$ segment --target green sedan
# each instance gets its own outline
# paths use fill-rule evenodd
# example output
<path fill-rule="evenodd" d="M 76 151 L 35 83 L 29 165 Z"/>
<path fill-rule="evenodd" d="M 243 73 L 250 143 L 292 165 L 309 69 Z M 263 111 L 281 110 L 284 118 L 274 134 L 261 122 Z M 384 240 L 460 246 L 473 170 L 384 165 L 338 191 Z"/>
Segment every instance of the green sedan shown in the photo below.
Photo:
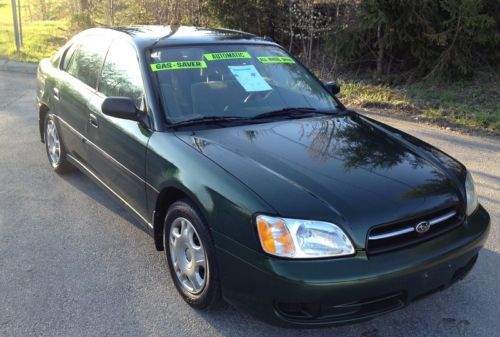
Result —
<path fill-rule="evenodd" d="M 225 301 L 269 323 L 286 326 L 313 327 L 354 323 L 397 309 L 451 285 L 470 272 L 489 233 L 489 215 L 478 202 L 472 177 L 461 163 L 423 141 L 345 108 L 336 96 L 340 89 L 334 82 L 322 83 L 294 57 L 273 41 L 238 31 L 177 26 L 134 26 L 109 29 L 89 29 L 75 36 L 51 58 L 39 62 L 37 91 L 40 135 L 53 170 L 61 174 L 77 167 L 123 204 L 150 232 L 157 250 L 164 251 L 174 285 L 184 300 L 195 309 L 211 308 Z"/>

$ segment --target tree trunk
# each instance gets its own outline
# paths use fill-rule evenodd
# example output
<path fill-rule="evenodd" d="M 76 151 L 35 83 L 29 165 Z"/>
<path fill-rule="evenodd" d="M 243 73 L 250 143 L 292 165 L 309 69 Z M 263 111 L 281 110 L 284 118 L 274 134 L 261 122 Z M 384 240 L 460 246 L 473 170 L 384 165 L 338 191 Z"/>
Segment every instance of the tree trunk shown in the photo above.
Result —
<path fill-rule="evenodd" d="M 312 59 L 312 53 L 314 37 L 314 29 L 312 26 L 309 33 L 308 50 L 308 63 L 307 61 L 308 66 L 311 65 Z"/>
<path fill-rule="evenodd" d="M 381 41 L 382 37 L 382 30 L 380 22 L 377 28 L 377 38 L 378 52 L 376 68 L 376 74 L 379 79 L 381 75 L 382 74 L 383 64 L 384 52 L 383 45 Z"/>
<path fill-rule="evenodd" d="M 79 24 L 80 24 L 82 28 L 87 28 L 91 26 L 92 24 L 91 20 L 90 7 L 90 0 L 79 0 L 80 8 L 80 20 Z"/>
<path fill-rule="evenodd" d="M 293 21 L 293 17 L 292 13 L 293 13 L 292 9 L 292 5 L 293 4 L 289 3 L 289 15 L 288 13 L 289 21 L 289 27 L 290 37 L 289 48 L 289 52 L 292 52 L 293 42 L 294 38 Z"/>
<path fill-rule="evenodd" d="M 87 14 L 89 10 L 90 6 L 90 0 L 80 0 L 80 12 L 83 14 Z"/>
<path fill-rule="evenodd" d="M 32 11 L 31 8 L 31 3 L 28 3 L 27 5 L 28 11 L 29 21 L 33 21 Z"/>
<path fill-rule="evenodd" d="M 40 7 L 41 19 L 43 20 L 47 20 L 47 8 L 45 0 L 41 0 L 39 1 Z"/>
<path fill-rule="evenodd" d="M 333 66 L 333 71 L 336 72 L 337 68 L 338 56 L 339 50 L 338 45 L 339 47 L 338 38 L 338 32 L 339 32 L 341 28 L 340 20 L 340 1 L 338 1 L 336 5 L 335 22 L 334 39 L 335 48 Z"/>
<path fill-rule="evenodd" d="M 107 22 L 109 24 L 107 25 L 114 26 L 114 0 L 108 0 Z"/>

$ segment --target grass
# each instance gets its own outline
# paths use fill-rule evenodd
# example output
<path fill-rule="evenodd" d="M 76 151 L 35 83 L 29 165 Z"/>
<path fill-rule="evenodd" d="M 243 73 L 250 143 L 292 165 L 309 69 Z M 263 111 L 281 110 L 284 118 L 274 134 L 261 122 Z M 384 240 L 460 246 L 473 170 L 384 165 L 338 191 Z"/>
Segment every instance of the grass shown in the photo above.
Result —
<path fill-rule="evenodd" d="M 388 86 L 366 82 L 362 82 L 352 79 L 339 80 L 341 87 L 341 98 L 346 105 L 374 109 L 383 109 L 390 113 L 407 114 L 441 124 L 476 129 L 488 129 L 496 133 L 500 133 L 500 68 L 487 72 L 480 72 L 471 80 L 446 83 L 418 82 L 413 84 L 398 86 Z"/>
<path fill-rule="evenodd" d="M 64 20 L 31 21 L 24 19 L 27 17 L 23 10 L 23 46 L 19 52 L 16 49 L 13 30 L 11 5 L 9 0 L 0 0 L 0 58 L 30 62 L 37 62 L 41 59 L 51 55 L 68 39 L 68 22 Z"/>
<path fill-rule="evenodd" d="M 341 87 L 341 92 L 340 97 L 345 104 L 370 108 L 390 108 L 403 109 L 407 108 L 410 103 L 400 90 L 396 90 L 386 85 L 374 84 L 362 81 L 351 79 L 339 79 L 338 81 Z"/>

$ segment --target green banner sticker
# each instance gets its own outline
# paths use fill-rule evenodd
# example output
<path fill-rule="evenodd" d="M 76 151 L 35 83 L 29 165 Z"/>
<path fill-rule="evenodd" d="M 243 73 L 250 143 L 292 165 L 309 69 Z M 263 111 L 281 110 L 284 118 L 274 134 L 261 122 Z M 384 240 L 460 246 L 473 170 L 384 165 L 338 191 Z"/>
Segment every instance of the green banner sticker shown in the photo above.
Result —
<path fill-rule="evenodd" d="M 270 56 L 267 56 L 263 57 L 257 57 L 258 60 L 262 63 L 278 63 L 293 64 L 296 62 L 290 57 L 280 57 Z"/>
<path fill-rule="evenodd" d="M 218 53 L 212 53 L 204 54 L 203 56 L 209 61 L 227 60 L 232 59 L 249 59 L 253 57 L 247 52 L 220 52 Z"/>
<path fill-rule="evenodd" d="M 171 62 L 166 62 L 151 64 L 151 68 L 154 72 L 161 71 L 169 70 L 190 69 L 196 69 L 207 68 L 207 66 L 206 62 L 202 61 L 173 61 Z"/>

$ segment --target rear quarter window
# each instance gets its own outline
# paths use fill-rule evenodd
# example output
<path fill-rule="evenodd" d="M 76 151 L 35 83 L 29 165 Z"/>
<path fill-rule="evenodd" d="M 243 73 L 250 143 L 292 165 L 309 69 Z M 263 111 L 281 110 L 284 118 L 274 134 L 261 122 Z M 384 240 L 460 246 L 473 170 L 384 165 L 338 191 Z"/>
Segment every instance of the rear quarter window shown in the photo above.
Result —
<path fill-rule="evenodd" d="M 63 54 L 62 59 L 61 69 L 66 71 L 68 68 L 68 66 L 73 55 L 78 46 L 78 44 L 76 43 L 74 43 L 67 48 L 66 49 Z"/>

